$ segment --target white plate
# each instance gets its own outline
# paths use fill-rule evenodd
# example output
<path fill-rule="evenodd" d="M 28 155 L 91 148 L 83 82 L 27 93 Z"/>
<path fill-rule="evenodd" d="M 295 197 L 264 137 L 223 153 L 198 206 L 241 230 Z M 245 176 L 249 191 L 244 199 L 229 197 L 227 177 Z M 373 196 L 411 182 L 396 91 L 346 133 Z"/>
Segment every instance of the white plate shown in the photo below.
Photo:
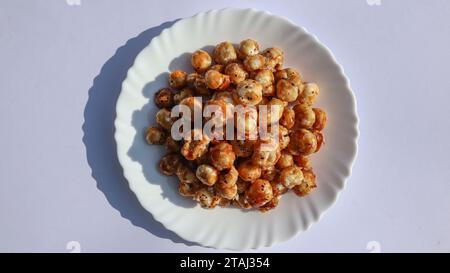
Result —
<path fill-rule="evenodd" d="M 118 157 L 130 186 L 144 208 L 167 228 L 186 240 L 198 243 L 205 246 L 238 250 L 267 246 L 289 239 L 299 232 L 304 231 L 314 222 L 334 203 L 348 176 L 357 151 L 357 123 L 356 102 L 342 69 L 328 49 L 304 29 L 283 18 L 261 11 L 250 9 L 222 9 L 198 14 L 193 17 L 178 21 L 171 28 L 166 29 L 147 46 L 137 57 L 133 66 L 129 70 L 116 105 L 117 116 L 115 122 Z M 328 126 L 325 130 L 326 143 L 319 153 L 313 156 L 313 166 L 317 176 L 318 188 L 306 198 L 300 198 L 291 193 L 284 195 L 277 208 L 267 213 L 230 208 L 202 209 L 191 200 L 180 196 L 177 191 L 177 183 L 175 178 L 161 175 L 157 169 L 157 162 L 164 152 L 163 147 L 149 146 L 144 142 L 143 131 L 150 124 L 155 124 L 154 117 L 157 110 L 153 102 L 153 95 L 158 89 L 167 85 L 167 72 L 176 69 L 189 70 L 190 53 L 199 48 L 210 48 L 220 42 L 226 40 L 236 43 L 246 38 L 253 38 L 259 41 L 262 47 L 279 46 L 285 51 L 286 67 L 298 68 L 305 80 L 317 82 L 322 90 L 317 105 L 326 111 L 329 119 Z"/>

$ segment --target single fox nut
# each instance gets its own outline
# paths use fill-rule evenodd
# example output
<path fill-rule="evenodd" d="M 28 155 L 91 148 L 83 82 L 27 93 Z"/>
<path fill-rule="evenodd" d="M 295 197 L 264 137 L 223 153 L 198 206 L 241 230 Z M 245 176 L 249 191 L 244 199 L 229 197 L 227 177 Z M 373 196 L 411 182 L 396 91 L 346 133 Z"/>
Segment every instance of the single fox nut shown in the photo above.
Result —
<path fill-rule="evenodd" d="M 180 194 L 181 195 L 187 197 L 194 197 L 197 191 L 201 189 L 202 187 L 201 183 L 197 182 L 192 183 L 188 183 L 180 182 L 178 186 L 178 190 Z"/>
<path fill-rule="evenodd" d="M 185 117 L 184 115 L 183 118 L 191 120 L 194 120 L 196 111 L 197 112 L 200 113 L 202 112 L 202 104 L 200 100 L 196 97 L 190 96 L 185 98 L 179 103 L 180 107 L 181 105 L 185 106 L 189 108 L 190 116 Z"/>
<path fill-rule="evenodd" d="M 210 165 L 211 163 L 210 164 L 210 159 L 208 151 L 206 151 L 203 155 L 195 159 L 195 162 L 197 166 L 201 165 L 206 164 Z"/>
<path fill-rule="evenodd" d="M 214 186 L 214 188 L 217 194 L 223 198 L 230 200 L 235 198 L 238 193 L 237 192 L 237 186 L 236 184 L 229 186 L 224 183 L 220 180 Z"/>
<path fill-rule="evenodd" d="M 270 139 L 268 140 L 259 140 L 255 146 L 254 152 L 252 156 L 253 163 L 261 167 L 262 168 L 266 168 L 275 165 L 281 155 L 280 148 L 277 140 Z"/>
<path fill-rule="evenodd" d="M 222 42 L 215 47 L 213 54 L 213 58 L 216 63 L 224 65 L 236 61 L 237 57 L 237 54 L 233 45 L 229 42 Z"/>
<path fill-rule="evenodd" d="M 296 77 L 300 77 L 300 73 L 296 70 L 292 68 L 284 68 L 286 69 L 279 70 L 274 73 L 275 77 L 275 78 L 277 81 L 281 79 L 290 79 Z"/>
<path fill-rule="evenodd" d="M 230 77 L 219 72 L 215 70 L 208 70 L 205 75 L 205 79 L 207 87 L 211 89 L 216 89 L 223 90 L 227 88 L 229 86 L 230 82 Z"/>
<path fill-rule="evenodd" d="M 245 193 L 241 193 L 240 195 L 239 193 L 236 199 L 232 201 L 233 205 L 239 208 L 244 209 L 251 209 L 252 207 L 248 201 L 246 196 Z"/>
<path fill-rule="evenodd" d="M 180 155 L 176 153 L 170 153 L 163 156 L 160 160 L 159 165 L 159 169 L 164 175 L 171 176 L 176 174 L 177 169 L 179 165 L 182 161 L 182 159 Z"/>
<path fill-rule="evenodd" d="M 169 75 L 169 86 L 176 89 L 180 89 L 186 86 L 187 82 L 187 73 L 183 71 L 179 70 L 178 70 L 171 72 Z"/>
<path fill-rule="evenodd" d="M 233 93 L 234 95 L 235 100 L 240 104 L 244 105 L 245 106 L 251 105 L 252 106 L 257 105 L 262 99 L 262 85 L 254 80 L 244 80 L 238 84 L 236 88 L 236 92 Z"/>
<path fill-rule="evenodd" d="M 280 124 L 288 129 L 290 129 L 294 127 L 295 123 L 295 113 L 293 109 L 289 108 L 285 107 L 287 108 L 284 108 L 282 116 L 279 122 L 280 122 Z"/>
<path fill-rule="evenodd" d="M 231 91 L 215 91 L 212 97 L 213 100 L 220 100 L 224 101 L 227 105 L 229 107 L 234 106 L 235 102 L 234 103 L 233 95 Z"/>
<path fill-rule="evenodd" d="M 210 186 L 214 185 L 217 181 L 219 176 L 219 172 L 212 166 L 207 164 L 203 164 L 199 166 L 198 166 L 196 171 L 196 175 L 199 180 L 204 184 L 208 186 Z"/>
<path fill-rule="evenodd" d="M 277 168 L 282 169 L 295 165 L 294 164 L 293 156 L 287 151 L 283 150 L 281 153 L 280 159 L 277 161 L 276 166 Z"/>
<path fill-rule="evenodd" d="M 209 137 L 201 132 L 201 130 L 197 130 L 193 129 L 191 133 L 191 138 L 189 139 L 185 139 L 183 146 L 181 148 L 181 153 L 186 159 L 191 161 L 201 157 L 208 151 L 208 146 L 210 142 L 210 141 Z"/>
<path fill-rule="evenodd" d="M 276 88 L 274 84 L 273 84 L 271 85 L 270 85 L 266 87 L 264 87 L 262 91 L 262 95 L 265 97 L 271 97 L 276 95 Z"/>
<path fill-rule="evenodd" d="M 282 150 L 286 148 L 289 144 L 290 140 L 289 130 L 285 127 L 280 125 L 278 128 L 279 130 L 279 142 L 280 150 Z"/>
<path fill-rule="evenodd" d="M 203 50 L 197 50 L 192 54 L 191 59 L 191 64 L 196 71 L 200 73 L 201 73 L 207 70 L 211 67 L 212 63 L 212 59 L 208 52 L 207 52 Z"/>
<path fill-rule="evenodd" d="M 268 97 L 263 95 L 263 96 L 261 100 L 258 104 L 258 106 L 261 105 L 266 105 L 270 102 L 271 98 Z M 264 88 L 263 91 L 264 93 Z"/>
<path fill-rule="evenodd" d="M 159 145 L 165 144 L 164 143 L 167 137 L 167 135 L 161 128 L 153 127 L 148 127 L 145 132 L 145 139 L 148 144 Z"/>
<path fill-rule="evenodd" d="M 287 192 L 289 189 L 286 187 L 278 180 L 277 181 L 273 180 L 274 181 L 270 181 L 272 188 L 273 192 L 273 196 L 279 196 Z"/>
<path fill-rule="evenodd" d="M 312 128 L 315 122 L 316 116 L 315 118 L 315 113 L 311 107 L 305 104 L 296 104 L 293 109 L 295 113 L 295 120 L 296 118 L 295 126 L 298 128 L 305 128 L 309 129 Z"/>
<path fill-rule="evenodd" d="M 260 107 L 259 110 L 260 122 L 263 122 L 269 125 L 276 123 L 278 123 L 282 116 L 286 103 L 283 101 L 277 98 L 273 98 L 267 103 L 265 108 Z"/>
<path fill-rule="evenodd" d="M 202 188 L 196 192 L 193 198 L 193 199 L 199 203 L 201 207 L 209 209 L 211 209 L 215 207 L 219 204 L 221 199 L 220 196 L 216 195 L 212 193 L 206 189 Z"/>
<path fill-rule="evenodd" d="M 326 114 L 322 109 L 316 108 L 312 108 L 313 112 L 314 110 L 315 117 L 315 121 L 312 127 L 314 130 L 321 131 L 325 128 L 327 122 L 327 118 Z"/>
<path fill-rule="evenodd" d="M 261 176 L 261 171 L 262 173 L 261 167 L 260 167 L 252 162 L 252 160 L 247 160 L 240 163 L 237 170 L 238 170 L 239 176 L 242 180 L 246 181 L 251 182 L 257 179 Z"/>
<path fill-rule="evenodd" d="M 235 116 L 235 120 L 234 124 L 236 128 L 236 139 L 256 139 L 258 132 L 258 112 L 255 107 L 247 107 L 241 112 L 237 112 Z M 243 109 L 241 108 L 235 108 L 238 109 Z"/>
<path fill-rule="evenodd" d="M 244 63 L 243 63 L 246 70 L 250 72 L 258 70 L 264 68 L 266 63 L 266 58 L 263 56 L 259 54 L 257 54 L 255 55 L 249 56 L 245 58 Z"/>
<path fill-rule="evenodd" d="M 210 99 L 206 104 L 205 109 L 203 113 L 207 113 L 207 116 L 204 116 L 205 121 L 210 121 L 208 120 L 214 119 L 213 124 L 214 122 L 214 126 L 225 126 L 226 124 L 227 119 L 233 118 L 231 110 L 228 107 L 227 103 L 223 100 L 217 99 Z M 223 128 L 223 133 L 225 132 L 225 128 Z"/>
<path fill-rule="evenodd" d="M 289 167 L 282 169 L 280 173 L 279 180 L 285 187 L 291 189 L 296 186 L 301 184 L 303 180 L 303 174 L 301 169 L 297 166 L 294 165 Z"/>
<path fill-rule="evenodd" d="M 309 158 L 307 156 L 299 155 L 294 155 L 293 157 L 294 163 L 298 166 L 303 170 L 311 170 L 312 168 L 311 162 Z"/>
<path fill-rule="evenodd" d="M 276 87 L 276 94 L 278 98 L 286 102 L 293 102 L 297 99 L 298 95 L 298 88 L 295 83 L 292 82 L 288 80 L 282 79 L 277 82 Z"/>
<path fill-rule="evenodd" d="M 275 80 L 278 81 L 282 79 L 284 79 L 294 83 L 298 88 L 301 88 L 302 84 L 301 76 L 299 72 L 296 70 L 292 68 L 284 68 L 286 69 L 279 70 L 275 72 Z"/>
<path fill-rule="evenodd" d="M 160 108 L 170 108 L 172 107 L 174 102 L 173 99 L 173 92 L 168 88 L 163 88 L 156 92 L 155 94 L 154 101 L 157 107 Z"/>
<path fill-rule="evenodd" d="M 241 194 L 245 193 L 250 186 L 251 184 L 251 182 L 243 180 L 244 179 L 238 178 L 237 182 L 236 183 L 238 189 L 238 193 Z"/>
<path fill-rule="evenodd" d="M 262 170 L 261 177 L 263 179 L 270 181 L 274 181 L 277 177 L 279 173 L 278 169 L 274 166 L 270 166 Z"/>
<path fill-rule="evenodd" d="M 277 70 L 281 69 L 282 66 L 284 61 L 284 53 L 281 49 L 274 47 L 270 48 L 265 49 L 262 54 L 266 59 L 266 67 L 269 69 L 273 70 Z"/>
<path fill-rule="evenodd" d="M 219 182 L 220 182 L 226 186 L 231 186 L 236 184 L 239 177 L 238 175 L 239 175 L 237 170 L 233 165 L 231 168 L 227 170 L 222 172 L 219 177 Z"/>
<path fill-rule="evenodd" d="M 262 206 L 268 202 L 273 198 L 273 192 L 272 187 L 269 181 L 262 179 L 257 179 L 256 181 L 251 184 L 249 188 L 246 192 L 246 198 L 249 203 L 252 207 L 258 207 Z"/>
<path fill-rule="evenodd" d="M 305 83 L 301 85 L 301 90 L 300 94 L 297 99 L 298 103 L 302 104 L 311 105 L 315 103 L 319 94 L 320 91 L 318 85 L 315 83 Z"/>
<path fill-rule="evenodd" d="M 189 73 L 186 78 L 187 84 L 191 86 L 192 88 L 194 84 L 194 83 L 197 78 L 202 78 L 202 75 L 196 72 L 191 72 L 193 73 Z"/>
<path fill-rule="evenodd" d="M 208 148 L 208 143 L 204 143 L 206 142 L 202 140 L 188 140 L 186 141 L 185 141 L 181 149 L 181 153 L 186 159 L 191 161 L 201 157 L 207 152 Z"/>
<path fill-rule="evenodd" d="M 181 146 L 179 141 L 174 140 L 171 136 L 168 136 L 165 142 L 166 149 L 170 152 L 179 152 Z"/>
<path fill-rule="evenodd" d="M 294 187 L 291 189 L 295 192 L 294 193 L 301 197 L 308 195 L 311 191 L 317 187 L 316 182 L 316 175 L 310 170 L 308 171 L 303 171 L 303 176 L 304 176 L 303 180 L 301 184 Z"/>
<path fill-rule="evenodd" d="M 246 57 L 255 55 L 260 53 L 259 52 L 260 48 L 258 42 L 252 39 L 246 39 L 242 41 L 241 41 L 239 46 L 239 50 L 238 50 L 240 58 L 244 59 Z"/>
<path fill-rule="evenodd" d="M 223 74 L 224 72 L 225 66 L 221 64 L 214 64 L 216 65 L 212 65 L 210 68 L 210 70 L 214 70 L 219 72 Z"/>
<path fill-rule="evenodd" d="M 267 69 L 262 69 L 255 72 L 254 79 L 255 80 L 260 83 L 263 87 L 264 88 L 266 88 L 274 84 L 274 75 L 272 71 Z"/>
<path fill-rule="evenodd" d="M 227 207 L 231 205 L 232 204 L 232 200 L 233 202 L 234 200 L 235 199 L 231 200 L 225 198 L 221 198 L 220 203 L 219 201 L 219 206 L 222 207 Z"/>
<path fill-rule="evenodd" d="M 180 182 L 185 183 L 196 183 L 196 182 L 200 183 L 200 182 L 193 171 L 192 172 L 191 168 L 184 164 L 180 162 L 181 163 L 177 164 L 177 168 L 175 172 L 176 175 L 180 181 Z"/>
<path fill-rule="evenodd" d="M 231 142 L 233 149 L 234 152 L 237 157 L 248 157 L 252 155 L 255 142 L 254 140 L 240 140 L 234 139 L 236 140 L 232 140 Z"/>
<path fill-rule="evenodd" d="M 173 102 L 175 105 L 179 104 L 182 100 L 188 97 L 192 97 L 194 95 L 194 91 L 190 88 L 187 87 L 182 89 L 181 90 L 173 95 Z"/>
<path fill-rule="evenodd" d="M 227 65 L 225 69 L 225 74 L 229 76 L 231 82 L 235 84 L 237 84 L 245 80 L 248 76 L 248 72 L 246 71 L 245 70 L 243 65 L 241 64 L 235 63 L 231 63 Z"/>
<path fill-rule="evenodd" d="M 163 128 L 170 131 L 172 126 L 174 122 L 174 118 L 171 117 L 171 111 L 167 110 L 169 109 L 162 108 L 164 109 L 160 109 L 156 114 L 156 122 Z"/>
<path fill-rule="evenodd" d="M 306 156 L 316 152 L 317 148 L 317 138 L 315 134 L 310 131 L 306 129 L 300 129 L 293 131 L 290 135 L 290 141 L 287 148 L 289 152 L 293 155 L 302 155 Z"/>
<path fill-rule="evenodd" d="M 210 157 L 212 165 L 218 170 L 221 171 L 226 169 L 230 169 L 233 165 L 236 157 L 233 151 L 232 146 L 232 145 L 226 142 L 222 141 L 215 145 L 210 149 Z"/>
<path fill-rule="evenodd" d="M 262 212 L 264 212 L 263 213 L 273 209 L 277 207 L 281 198 L 281 196 L 274 196 L 271 200 L 262 206 L 257 209 Z"/>
<path fill-rule="evenodd" d="M 206 79 L 202 77 L 199 77 L 194 80 L 194 89 L 196 94 L 201 95 L 207 95 L 211 92 L 210 91 L 207 84 Z"/>
<path fill-rule="evenodd" d="M 313 133 L 316 137 L 317 143 L 317 147 L 315 151 L 316 152 L 318 152 L 321 148 L 324 142 L 324 137 L 322 133 L 322 132 L 315 130 L 313 130 Z"/>

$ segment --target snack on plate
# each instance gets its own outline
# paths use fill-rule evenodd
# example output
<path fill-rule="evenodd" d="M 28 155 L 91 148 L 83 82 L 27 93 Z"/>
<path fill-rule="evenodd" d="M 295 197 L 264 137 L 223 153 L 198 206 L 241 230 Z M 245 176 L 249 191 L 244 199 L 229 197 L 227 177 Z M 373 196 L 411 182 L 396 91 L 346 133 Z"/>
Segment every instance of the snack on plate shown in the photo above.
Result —
<path fill-rule="evenodd" d="M 320 92 L 317 84 L 312 82 L 304 82 L 300 72 L 292 68 L 283 68 L 285 57 L 282 49 L 273 47 L 262 50 L 258 42 L 252 39 L 245 39 L 237 47 L 227 41 L 219 43 L 211 53 L 200 49 L 193 53 L 190 61 L 194 71 L 176 70 L 170 73 L 168 79 L 168 86 L 157 91 L 154 97 L 154 102 L 159 109 L 155 117 L 157 126 L 149 126 L 145 131 L 145 139 L 148 144 L 165 146 L 167 153 L 158 163 L 161 174 L 178 177 L 180 195 L 195 200 L 204 208 L 233 206 L 243 209 L 257 209 L 262 212 L 274 209 L 278 204 L 283 194 L 291 190 L 299 197 L 304 197 L 317 187 L 316 180 L 309 157 L 320 150 L 324 143 L 323 131 L 327 122 L 327 116 L 323 109 L 313 107 Z M 191 128 L 187 138 L 179 139 L 172 135 L 178 118 L 174 118 L 171 111 L 177 106 L 183 106 L 191 111 L 180 118 L 187 120 L 187 125 L 194 125 L 194 111 L 200 111 L 203 125 L 214 122 L 215 134 L 207 134 L 204 129 Z M 212 107 L 221 111 L 221 116 L 215 112 L 205 117 L 205 107 Z M 229 138 L 228 127 L 238 131 L 232 134 L 233 138 Z M 247 109 L 241 116 L 237 110 Z M 244 134 L 239 134 L 239 128 L 244 130 Z M 233 121 L 234 126 L 228 126 Z"/>

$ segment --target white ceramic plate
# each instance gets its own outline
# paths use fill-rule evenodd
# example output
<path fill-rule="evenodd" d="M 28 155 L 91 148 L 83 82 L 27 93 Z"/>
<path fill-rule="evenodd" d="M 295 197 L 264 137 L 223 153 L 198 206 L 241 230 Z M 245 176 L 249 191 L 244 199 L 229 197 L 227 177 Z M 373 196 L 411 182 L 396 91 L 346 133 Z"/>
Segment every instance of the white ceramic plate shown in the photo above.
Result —
<path fill-rule="evenodd" d="M 165 30 L 140 52 L 123 83 L 122 90 L 116 106 L 117 116 L 115 122 L 118 157 L 130 186 L 144 208 L 167 228 L 186 240 L 198 243 L 205 246 L 238 250 L 267 246 L 289 239 L 299 232 L 304 231 L 314 222 L 334 203 L 348 176 L 357 151 L 357 123 L 356 102 L 342 69 L 328 49 L 304 29 L 283 18 L 261 11 L 250 9 L 224 9 L 201 13 L 189 18 L 178 21 L 170 28 Z M 293 67 L 298 69 L 306 80 L 317 82 L 322 90 L 317 105 L 327 111 L 329 122 L 325 130 L 326 144 L 318 154 L 313 155 L 313 166 L 317 176 L 318 188 L 306 198 L 300 198 L 291 193 L 284 195 L 277 208 L 267 213 L 230 208 L 202 209 L 192 201 L 178 195 L 176 178 L 163 176 L 157 171 L 157 164 L 164 151 L 162 147 L 148 145 L 144 142 L 143 131 L 150 124 L 155 124 L 154 118 L 157 110 L 153 102 L 154 93 L 160 88 L 167 85 L 167 72 L 176 69 L 189 70 L 190 53 L 199 48 L 211 49 L 213 45 L 225 40 L 237 43 L 246 38 L 255 38 L 263 48 L 275 46 L 284 49 L 286 62 L 284 67 Z"/>

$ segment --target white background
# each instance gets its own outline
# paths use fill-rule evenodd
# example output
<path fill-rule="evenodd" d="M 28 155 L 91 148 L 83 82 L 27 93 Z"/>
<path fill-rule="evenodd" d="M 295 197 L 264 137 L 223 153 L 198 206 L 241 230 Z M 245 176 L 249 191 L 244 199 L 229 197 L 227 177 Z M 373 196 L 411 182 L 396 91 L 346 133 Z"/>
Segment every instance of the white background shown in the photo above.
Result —
<path fill-rule="evenodd" d="M 283 16 L 306 28 L 331 49 L 348 76 L 357 99 L 360 122 L 359 152 L 347 186 L 335 205 L 309 230 L 286 242 L 257 251 L 286 252 L 336 251 L 368 252 L 367 242 L 378 241 L 382 252 L 401 251 L 450 251 L 450 140 L 450 70 L 450 1 L 429 1 L 381 0 L 381 5 L 370 6 L 365 0 L 331 1 L 205 1 L 155 1 L 81 0 L 81 5 L 68 5 L 65 0 L 46 0 L 26 1 L 2 0 L 0 8 L 0 251 L 45 251 L 70 252 L 66 248 L 68 241 L 78 241 L 82 251 L 124 251 L 177 252 L 217 251 L 185 242 L 153 220 L 139 205 L 127 188 L 115 156 L 112 123 L 115 100 L 125 73 L 138 51 L 165 27 L 175 20 L 206 10 L 225 7 L 252 7 Z"/>

